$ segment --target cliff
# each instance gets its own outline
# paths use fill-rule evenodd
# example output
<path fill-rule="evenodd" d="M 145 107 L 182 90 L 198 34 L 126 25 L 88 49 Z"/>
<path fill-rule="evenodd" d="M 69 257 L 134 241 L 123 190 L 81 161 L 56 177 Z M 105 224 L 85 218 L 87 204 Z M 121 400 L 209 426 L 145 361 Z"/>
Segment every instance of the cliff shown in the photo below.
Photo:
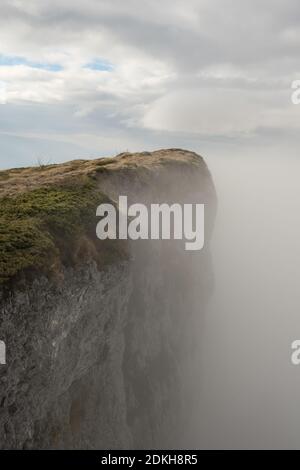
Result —
<path fill-rule="evenodd" d="M 7 349 L 7 365 L 0 365 L 0 448 L 161 448 L 183 446 L 194 399 L 193 383 L 194 345 L 200 340 L 194 333 L 204 317 L 205 308 L 213 286 L 209 244 L 216 206 L 216 197 L 210 174 L 202 158 L 192 152 L 176 149 L 136 154 L 124 153 L 114 158 L 72 161 L 65 164 L 16 169 L 0 172 L 0 300 L 1 316 L 0 339 L 5 341 Z M 118 195 L 127 195 L 129 203 L 139 202 L 197 202 L 205 204 L 205 248 L 198 252 L 188 252 L 176 241 L 124 240 L 97 240 L 95 233 L 97 204 L 111 202 L 117 206 Z"/>

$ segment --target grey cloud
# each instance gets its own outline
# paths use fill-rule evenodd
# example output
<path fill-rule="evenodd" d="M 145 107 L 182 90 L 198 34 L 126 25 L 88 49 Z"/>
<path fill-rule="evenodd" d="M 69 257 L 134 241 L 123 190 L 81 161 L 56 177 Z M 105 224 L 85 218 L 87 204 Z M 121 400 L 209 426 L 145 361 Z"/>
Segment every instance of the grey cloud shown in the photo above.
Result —
<path fill-rule="evenodd" d="M 292 28 L 298 28 L 300 13 L 299 3 L 295 0 L 284 1 L 272 0 L 255 1 L 223 0 L 221 4 L 217 0 L 188 2 L 194 9 L 195 26 L 193 28 L 182 18 L 173 16 L 169 13 L 176 5 L 185 4 L 189 8 L 186 2 L 164 0 L 164 2 L 143 2 L 143 9 L 139 1 L 126 2 L 126 9 L 123 1 L 106 2 L 100 1 L 92 1 L 76 4 L 66 1 L 31 2 L 38 9 L 30 14 L 25 5 L 22 10 L 13 7 L 6 1 L 2 7 L 2 21 L 20 24 L 21 21 L 30 28 L 25 34 L 39 49 L 44 45 L 35 41 L 42 36 L 47 37 L 46 47 L 50 45 L 64 47 L 64 42 L 85 40 L 83 36 L 91 32 L 107 34 L 114 44 L 123 44 L 146 54 L 190 68 L 221 61 L 246 64 L 252 64 L 271 61 L 284 54 L 288 57 L 297 57 L 297 45 L 284 41 L 282 34 Z"/>
<path fill-rule="evenodd" d="M 61 135 L 63 139 L 78 141 L 78 134 L 91 135 L 91 145 L 82 145 L 83 149 L 107 152 L 111 136 L 116 135 L 124 145 L 142 146 L 143 138 L 147 147 L 173 142 L 196 146 L 197 138 L 203 142 L 243 142 L 243 136 L 231 132 L 230 128 L 235 125 L 244 131 L 247 144 L 268 141 L 270 135 L 287 135 L 296 141 L 295 132 L 288 130 L 297 115 L 295 108 L 289 107 L 289 89 L 291 80 L 299 78 L 300 3 L 296 0 L 222 0 L 192 0 L 188 2 L 181 0 L 143 0 L 115 0 L 111 2 L 91 0 L 75 4 L 69 0 L 21 1 L 3 0 L 1 4 L 0 33 L 0 52 L 37 59 L 61 61 L 66 70 L 56 76 L 49 74 L 33 75 L 26 71 L 5 72 L 13 103 L 0 107 L 0 123 L 3 133 Z M 114 62 L 114 71 L 107 75 L 88 74 L 80 69 L 80 65 L 98 57 Z M 225 126 L 219 118 L 214 89 L 231 97 L 232 115 L 228 110 Z M 193 127 L 198 137 L 187 131 L 186 124 L 193 116 Z M 41 104 L 30 103 L 31 95 L 41 93 Z M 97 136 L 102 133 L 110 137 L 103 145 Z M 174 110 L 179 109 L 181 114 L 174 127 Z M 245 99 L 248 103 L 244 113 L 241 104 Z M 184 105 L 187 95 L 193 106 Z M 260 100 L 261 92 L 265 92 L 265 100 Z M 5 71 L 0 67 L 0 80 Z M 257 117 L 263 111 L 264 119 Z M 12 136 L 9 145 L 14 145 Z"/>

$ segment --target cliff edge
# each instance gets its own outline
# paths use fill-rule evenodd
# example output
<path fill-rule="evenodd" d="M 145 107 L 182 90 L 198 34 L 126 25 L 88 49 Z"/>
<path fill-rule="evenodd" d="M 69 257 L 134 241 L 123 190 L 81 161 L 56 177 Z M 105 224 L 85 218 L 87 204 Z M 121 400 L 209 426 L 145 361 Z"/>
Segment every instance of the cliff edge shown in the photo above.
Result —
<path fill-rule="evenodd" d="M 6 342 L 8 364 L 0 366 L 0 448 L 172 448 L 185 446 L 183 429 L 188 425 L 194 393 L 191 389 L 194 357 L 192 345 L 200 339 L 194 335 L 201 322 L 213 287 L 213 280 L 209 244 L 216 208 L 216 197 L 213 182 L 204 160 L 195 153 L 179 149 L 168 149 L 134 154 L 124 153 L 112 158 L 72 161 L 64 164 L 15 169 L 0 172 L 0 339 Z M 117 207 L 118 195 L 127 195 L 129 203 L 197 202 L 205 204 L 205 248 L 199 252 L 186 252 L 178 244 L 167 241 L 100 240 L 96 238 L 96 207 L 102 202 L 110 202 Z"/>

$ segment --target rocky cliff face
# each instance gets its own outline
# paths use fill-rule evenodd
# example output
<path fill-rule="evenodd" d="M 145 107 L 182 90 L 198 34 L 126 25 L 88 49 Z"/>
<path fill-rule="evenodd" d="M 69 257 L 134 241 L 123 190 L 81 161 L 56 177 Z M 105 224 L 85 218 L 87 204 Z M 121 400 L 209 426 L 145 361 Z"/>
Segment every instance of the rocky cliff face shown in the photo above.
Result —
<path fill-rule="evenodd" d="M 210 175 L 202 158 L 193 153 L 176 149 L 138 154 L 122 154 L 116 158 L 73 162 L 36 169 L 13 170 L 0 173 L 0 195 L 7 212 L 1 212 L 1 234 L 2 250 L 0 263 L 1 295 L 1 317 L 0 338 L 7 343 L 7 365 L 0 365 L 0 444 L 2 448 L 165 448 L 186 446 L 185 435 L 196 394 L 192 387 L 195 361 L 195 345 L 200 340 L 195 333 L 195 325 L 201 323 L 212 288 L 212 270 L 209 251 L 209 240 L 215 212 L 215 194 Z M 194 202 L 205 203 L 206 240 L 204 249 L 198 252 L 184 251 L 182 243 L 171 241 L 102 242 L 95 239 L 95 211 L 98 202 L 106 199 L 115 201 L 119 195 L 127 195 L 129 202 Z M 35 235 L 43 236 L 43 244 L 30 237 L 34 227 Z M 53 202 L 49 210 L 47 202 L 51 196 Z M 77 229 L 69 231 L 75 220 Z M 70 195 L 71 190 L 70 205 L 64 206 Z M 84 218 L 91 209 L 91 218 Z"/>

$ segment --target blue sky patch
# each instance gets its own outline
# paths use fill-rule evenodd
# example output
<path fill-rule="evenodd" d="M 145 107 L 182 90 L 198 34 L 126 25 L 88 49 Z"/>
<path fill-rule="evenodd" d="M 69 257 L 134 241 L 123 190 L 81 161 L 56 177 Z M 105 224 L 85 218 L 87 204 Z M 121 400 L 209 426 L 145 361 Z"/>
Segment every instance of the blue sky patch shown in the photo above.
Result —
<path fill-rule="evenodd" d="M 49 71 L 56 72 L 63 70 L 62 66 L 58 64 L 53 64 L 41 62 L 35 62 L 25 59 L 27 58 L 16 56 L 11 56 L 1 55 L 0 53 L 0 66 L 10 66 L 25 65 L 32 68 L 45 70 Z"/>
<path fill-rule="evenodd" d="M 96 59 L 86 64 L 84 67 L 92 70 L 101 71 L 109 71 L 113 70 L 113 65 L 107 61 L 106 60 Z"/>

